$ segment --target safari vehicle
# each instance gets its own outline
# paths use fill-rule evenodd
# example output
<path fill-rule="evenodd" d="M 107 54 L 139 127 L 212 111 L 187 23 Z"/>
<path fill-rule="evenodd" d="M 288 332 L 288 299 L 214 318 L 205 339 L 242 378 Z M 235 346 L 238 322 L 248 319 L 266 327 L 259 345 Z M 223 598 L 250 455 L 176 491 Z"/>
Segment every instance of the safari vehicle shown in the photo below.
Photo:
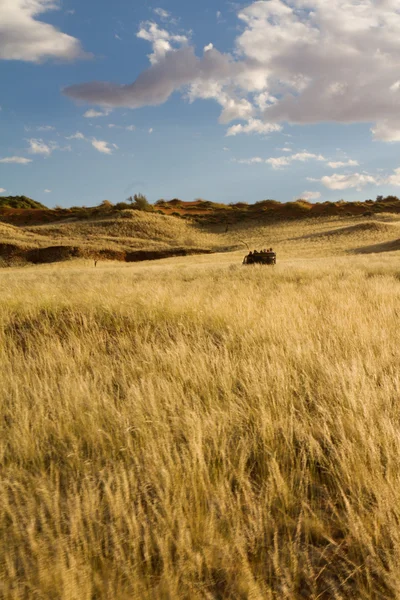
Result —
<path fill-rule="evenodd" d="M 260 264 L 265 265 L 276 265 L 276 254 L 274 251 L 270 251 L 252 252 L 250 250 L 249 254 L 244 257 L 243 264 L 246 265 Z"/>

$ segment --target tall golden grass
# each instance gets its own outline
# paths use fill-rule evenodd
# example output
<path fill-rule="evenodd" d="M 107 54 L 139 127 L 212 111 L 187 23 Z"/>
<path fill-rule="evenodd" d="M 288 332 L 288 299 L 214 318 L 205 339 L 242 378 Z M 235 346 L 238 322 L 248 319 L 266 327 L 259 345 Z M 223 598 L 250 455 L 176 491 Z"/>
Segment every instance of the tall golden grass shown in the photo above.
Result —
<path fill-rule="evenodd" d="M 0 597 L 6 600 L 39 599 L 72 600 L 199 599 L 394 599 L 400 597 L 400 350 L 398 331 L 400 312 L 400 279 L 397 255 L 280 262 L 276 268 L 240 267 L 240 254 L 171 260 L 155 265 L 87 267 L 39 267 L 0 271 L 0 340 Z"/>

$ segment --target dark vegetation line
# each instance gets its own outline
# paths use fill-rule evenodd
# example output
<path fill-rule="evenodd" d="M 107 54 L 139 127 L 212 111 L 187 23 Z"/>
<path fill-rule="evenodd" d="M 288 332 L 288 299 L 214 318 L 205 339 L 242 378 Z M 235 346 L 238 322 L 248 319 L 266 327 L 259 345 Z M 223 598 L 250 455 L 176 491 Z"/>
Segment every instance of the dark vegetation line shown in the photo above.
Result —
<path fill-rule="evenodd" d="M 0 257 L 6 261 L 12 261 L 19 260 L 35 264 L 51 263 L 74 258 L 79 258 L 92 259 L 97 261 L 102 260 L 115 260 L 125 262 L 136 262 L 158 260 L 173 257 L 206 254 L 211 254 L 212 250 L 207 249 L 189 248 L 178 248 L 170 249 L 145 251 L 147 250 L 129 251 L 117 250 L 104 248 L 99 250 L 92 249 L 76 246 L 54 246 L 38 248 L 23 248 L 14 244 L 4 243 L 0 243 Z"/>
<path fill-rule="evenodd" d="M 124 202 L 113 204 L 106 199 L 96 207 L 76 206 L 69 208 L 56 207 L 52 209 L 25 196 L 0 197 L 0 221 L 16 225 L 41 224 L 53 222 L 68 218 L 82 220 L 108 216 L 116 216 L 127 210 L 141 211 L 187 219 L 204 224 L 224 224 L 228 227 L 237 222 L 262 218 L 266 221 L 277 221 L 324 216 L 371 216 L 383 212 L 400 213 L 400 199 L 395 196 L 379 196 L 374 200 L 351 202 L 344 201 L 312 203 L 301 199 L 291 202 L 283 203 L 270 199 L 250 204 L 243 202 L 224 204 L 199 199 L 192 202 L 187 202 L 177 199 L 167 201 L 162 199 L 151 205 L 143 194 L 137 194 Z"/>

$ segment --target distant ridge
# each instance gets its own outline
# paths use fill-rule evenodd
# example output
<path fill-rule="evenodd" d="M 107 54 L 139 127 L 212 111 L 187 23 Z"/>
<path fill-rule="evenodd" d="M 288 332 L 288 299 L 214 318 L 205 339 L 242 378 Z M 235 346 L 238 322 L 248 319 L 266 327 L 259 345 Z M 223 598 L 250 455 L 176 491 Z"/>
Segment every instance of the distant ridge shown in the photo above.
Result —
<path fill-rule="evenodd" d="M 112 218 L 126 216 L 132 212 L 145 212 L 186 219 L 205 225 L 219 224 L 225 227 L 236 223 L 256 221 L 263 222 L 272 222 L 331 216 L 346 217 L 359 216 L 370 217 L 383 212 L 400 214 L 400 200 L 397 196 L 379 197 L 375 200 L 348 202 L 341 200 L 334 202 L 318 202 L 312 203 L 303 199 L 284 203 L 271 199 L 264 200 L 251 204 L 244 202 L 225 204 L 199 199 L 188 202 L 175 198 L 171 200 L 159 200 L 153 204 L 147 203 L 146 207 L 142 209 L 126 202 L 114 204 L 105 200 L 100 205 L 91 207 L 83 206 L 76 206 L 69 208 L 58 207 L 51 209 L 25 196 L 14 196 L 12 197 L 0 197 L 0 221 L 18 226 L 22 225 L 48 223 L 60 221 L 67 219 L 80 220 L 103 218 L 107 216 Z"/>
<path fill-rule="evenodd" d="M 348 202 L 342 200 L 335 202 L 318 202 L 312 203 L 303 199 L 284 203 L 271 199 L 260 201 L 252 204 L 241 202 L 227 204 L 215 203 L 210 201 L 199 199 L 193 202 L 187 202 L 177 199 L 169 200 L 160 200 L 155 203 L 154 208 L 165 214 L 189 218 L 190 217 L 198 221 L 235 223 L 248 220 L 259 219 L 271 221 L 333 216 L 371 216 L 375 214 L 385 212 L 400 213 L 400 199 L 395 196 L 382 197 L 378 196 L 376 200 L 371 200 Z"/>

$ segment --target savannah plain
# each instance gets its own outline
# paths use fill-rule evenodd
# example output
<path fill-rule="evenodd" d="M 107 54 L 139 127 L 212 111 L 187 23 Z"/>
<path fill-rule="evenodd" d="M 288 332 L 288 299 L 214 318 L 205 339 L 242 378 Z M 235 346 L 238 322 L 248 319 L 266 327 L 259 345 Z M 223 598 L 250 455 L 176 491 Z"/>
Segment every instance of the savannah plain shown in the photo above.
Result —
<path fill-rule="evenodd" d="M 129 217 L 23 226 L 0 222 L 1 243 L 17 247 L 65 244 L 134 248 L 183 246 L 213 250 L 213 254 L 173 257 L 161 261 L 133 263 L 100 260 L 94 268 L 93 256 L 38 266 L 4 259 L 0 271 L 0 597 L 6 600 L 295 600 L 400 599 L 400 262 L 400 214 L 390 213 L 234 224 L 229 227 L 207 226 L 170 216 L 135 212 Z M 279 263 L 274 267 L 241 266 L 246 251 L 243 240 L 255 248 L 274 246 Z"/>

